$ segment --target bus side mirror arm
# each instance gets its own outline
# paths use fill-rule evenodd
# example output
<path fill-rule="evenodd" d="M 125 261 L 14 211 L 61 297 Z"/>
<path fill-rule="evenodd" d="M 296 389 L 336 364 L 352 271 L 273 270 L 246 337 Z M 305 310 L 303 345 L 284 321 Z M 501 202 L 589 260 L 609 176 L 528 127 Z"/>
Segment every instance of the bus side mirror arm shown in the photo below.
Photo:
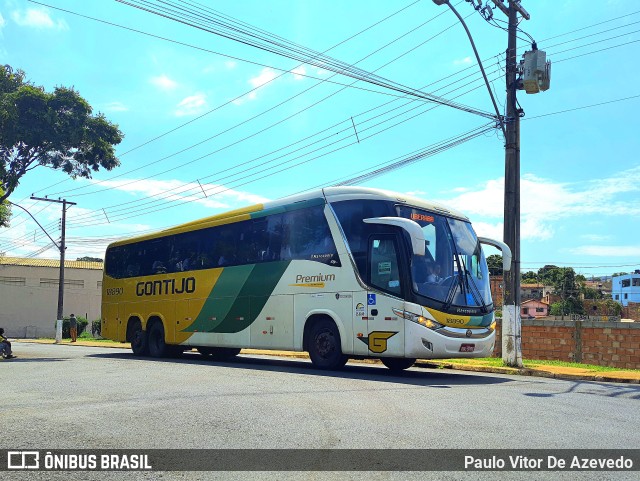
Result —
<path fill-rule="evenodd" d="M 419 224 L 413 220 L 396 217 L 380 217 L 376 218 L 363 219 L 364 223 L 375 224 L 390 225 L 400 227 L 408 233 L 411 239 L 412 248 L 414 255 L 421 256 L 425 255 L 426 250 L 424 234 Z"/>
<path fill-rule="evenodd" d="M 511 270 L 512 254 L 511 250 L 508 245 L 500 241 L 483 237 L 478 237 L 479 243 L 490 245 L 502 251 L 503 265 L 503 271 L 507 271 Z"/>

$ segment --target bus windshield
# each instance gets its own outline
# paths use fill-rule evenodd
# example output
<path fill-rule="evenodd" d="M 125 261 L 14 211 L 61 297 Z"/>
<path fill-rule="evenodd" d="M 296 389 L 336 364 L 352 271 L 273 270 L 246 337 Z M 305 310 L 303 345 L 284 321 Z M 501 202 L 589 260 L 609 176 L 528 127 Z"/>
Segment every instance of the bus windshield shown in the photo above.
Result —
<path fill-rule="evenodd" d="M 413 288 L 418 294 L 443 303 L 447 306 L 468 307 L 488 309 L 491 304 L 489 274 L 482 249 L 470 223 L 410 207 L 396 206 L 399 216 L 412 219 L 422 227 L 426 243 L 424 256 L 413 256 L 411 269 Z"/>

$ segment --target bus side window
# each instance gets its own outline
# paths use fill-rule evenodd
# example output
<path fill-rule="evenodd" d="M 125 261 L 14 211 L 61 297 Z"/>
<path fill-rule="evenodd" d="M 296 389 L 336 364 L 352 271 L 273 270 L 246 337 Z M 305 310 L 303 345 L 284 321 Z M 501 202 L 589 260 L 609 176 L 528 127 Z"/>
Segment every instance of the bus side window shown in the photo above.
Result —
<path fill-rule="evenodd" d="M 395 241 L 393 237 L 389 236 L 371 236 L 369 243 L 369 274 L 370 284 L 385 291 L 400 295 L 401 289 L 400 277 L 398 264 L 399 260 Z"/>

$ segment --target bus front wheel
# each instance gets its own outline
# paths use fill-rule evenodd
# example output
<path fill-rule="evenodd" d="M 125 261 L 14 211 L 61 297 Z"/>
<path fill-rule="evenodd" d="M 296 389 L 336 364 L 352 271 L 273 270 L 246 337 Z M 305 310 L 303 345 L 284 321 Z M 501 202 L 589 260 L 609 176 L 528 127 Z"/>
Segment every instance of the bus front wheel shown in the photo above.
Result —
<path fill-rule="evenodd" d="M 310 358 L 312 362 L 317 368 L 329 370 L 341 369 L 345 364 L 348 358 L 341 352 L 341 344 L 339 332 L 336 326 L 332 321 L 326 320 L 321 320 L 312 326 L 310 333 L 310 339 L 308 345 Z"/>
<path fill-rule="evenodd" d="M 167 353 L 167 346 L 165 342 L 164 335 L 164 329 L 162 323 L 158 322 L 154 322 L 149 330 L 148 339 L 148 344 L 149 354 L 153 357 L 157 358 L 164 357 Z"/>
<path fill-rule="evenodd" d="M 380 358 L 381 362 L 389 369 L 397 372 L 405 370 L 411 367 L 415 363 L 416 359 L 400 358 Z"/>

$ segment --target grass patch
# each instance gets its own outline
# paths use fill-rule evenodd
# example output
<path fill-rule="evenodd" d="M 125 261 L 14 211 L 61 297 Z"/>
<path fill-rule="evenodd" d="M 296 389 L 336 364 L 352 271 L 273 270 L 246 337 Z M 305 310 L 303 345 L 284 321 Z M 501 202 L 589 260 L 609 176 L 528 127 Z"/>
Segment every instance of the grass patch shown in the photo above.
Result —
<path fill-rule="evenodd" d="M 526 367 L 534 368 L 538 366 L 554 366 L 575 368 L 586 369 L 590 371 L 602 372 L 619 371 L 624 371 L 635 372 L 638 370 L 618 368 L 613 367 L 596 365 L 550 360 L 531 360 L 527 361 L 523 361 Z"/>
<path fill-rule="evenodd" d="M 637 370 L 587 364 L 550 360 L 523 360 L 523 364 L 525 368 L 535 368 L 543 366 L 553 366 L 574 368 L 583 369 L 596 372 L 627 371 L 632 372 L 636 372 Z M 501 358 L 492 357 L 490 358 L 463 359 L 448 359 L 443 361 L 455 364 L 461 364 L 482 366 L 495 367 L 508 367 Z"/>

